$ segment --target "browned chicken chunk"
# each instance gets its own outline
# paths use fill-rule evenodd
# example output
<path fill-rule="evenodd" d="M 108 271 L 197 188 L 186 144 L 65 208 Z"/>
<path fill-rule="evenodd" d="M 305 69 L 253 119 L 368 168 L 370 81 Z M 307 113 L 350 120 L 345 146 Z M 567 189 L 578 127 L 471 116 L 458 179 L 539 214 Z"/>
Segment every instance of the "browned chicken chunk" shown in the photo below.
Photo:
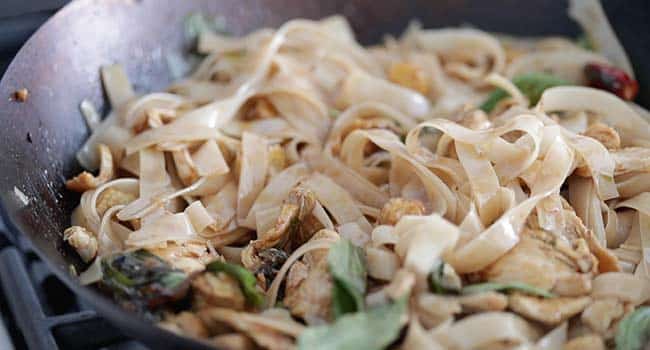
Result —
<path fill-rule="evenodd" d="M 99 144 L 98 148 L 100 156 L 100 166 L 99 175 L 95 177 L 90 173 L 86 171 L 83 172 L 66 182 L 66 188 L 76 192 L 84 192 L 88 190 L 94 189 L 110 180 L 114 177 L 114 168 L 113 159 L 110 148 L 103 144 Z"/>
<path fill-rule="evenodd" d="M 424 205 L 420 201 L 401 198 L 392 198 L 382 207 L 379 218 L 379 224 L 386 225 L 395 225 L 403 215 L 424 215 L 425 211 Z"/>
<path fill-rule="evenodd" d="M 509 296 L 508 306 L 511 310 L 527 318 L 549 325 L 557 325 L 575 315 L 580 313 L 588 306 L 591 301 L 590 297 L 578 297 L 574 298 L 570 297 L 543 298 L 515 293 Z"/>
<path fill-rule="evenodd" d="M 192 281 L 192 287 L 194 291 L 194 298 L 193 305 L 198 309 L 202 309 L 206 307 L 224 307 L 231 308 L 235 310 L 243 310 L 245 306 L 245 298 L 237 281 L 230 276 L 222 272 L 216 275 L 210 272 L 203 273 Z"/>
<path fill-rule="evenodd" d="M 623 304 L 620 300 L 614 299 L 599 299 L 601 300 L 596 300 L 587 307 L 583 312 L 581 316 L 582 322 L 589 326 L 593 331 L 603 336 L 611 327 L 614 321 L 622 316 L 624 312 Z"/>
<path fill-rule="evenodd" d="M 89 262 L 94 259 L 97 254 L 98 248 L 98 242 L 94 234 L 83 227 L 79 226 L 72 226 L 65 230 L 63 238 L 65 242 L 66 242 L 75 249 L 84 262 Z"/>
<path fill-rule="evenodd" d="M 584 133 L 584 135 L 595 139 L 601 143 L 608 149 L 611 150 L 619 149 L 621 146 L 621 140 L 619 134 L 612 128 L 605 124 L 601 122 L 596 122 L 591 124 Z"/>
<path fill-rule="evenodd" d="M 291 268 L 288 274 L 286 282 L 284 303 L 293 315 L 304 319 L 308 324 L 317 323 L 321 321 L 330 319 L 332 279 L 328 269 L 327 256 L 327 250 L 310 252 L 304 256 L 301 261 L 295 263 Z M 334 232 L 323 230 L 314 235 L 314 239 L 318 239 L 331 234 L 335 234 Z"/>

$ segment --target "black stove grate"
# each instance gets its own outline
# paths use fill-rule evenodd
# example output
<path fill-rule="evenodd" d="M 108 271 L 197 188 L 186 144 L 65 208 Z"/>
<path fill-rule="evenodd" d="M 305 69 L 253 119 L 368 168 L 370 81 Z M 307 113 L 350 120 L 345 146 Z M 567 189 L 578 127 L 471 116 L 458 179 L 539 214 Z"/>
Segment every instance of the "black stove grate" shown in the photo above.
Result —
<path fill-rule="evenodd" d="M 27 245 L 25 241 L 19 241 L 13 246 L 6 236 L 0 236 L 0 286 L 2 290 L 0 307 L 11 342 L 16 349 L 71 349 L 146 350 L 144 346 L 127 338 L 90 308 L 51 273 L 46 266 Z"/>

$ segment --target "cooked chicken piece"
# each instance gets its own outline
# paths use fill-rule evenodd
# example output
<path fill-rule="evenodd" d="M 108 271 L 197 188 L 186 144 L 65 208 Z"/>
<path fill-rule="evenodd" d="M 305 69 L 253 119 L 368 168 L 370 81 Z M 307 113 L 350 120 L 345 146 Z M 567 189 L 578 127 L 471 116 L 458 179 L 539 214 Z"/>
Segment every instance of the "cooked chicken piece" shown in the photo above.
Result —
<path fill-rule="evenodd" d="M 543 298 L 539 297 L 531 296 L 519 293 L 514 293 L 509 296 L 508 305 L 511 310 L 527 318 L 549 325 L 557 325 L 571 317 L 583 311 L 588 306 L 591 301 L 591 297 L 578 297 L 574 298 L 570 297 Z"/>
<path fill-rule="evenodd" d="M 261 251 L 271 248 L 278 248 L 286 252 L 290 252 L 308 241 L 316 231 L 323 227 L 310 219 L 317 200 L 313 192 L 305 187 L 297 185 L 289 194 L 282 206 L 274 227 L 262 235 L 258 235 L 258 239 L 250 242 L 248 246 L 242 251 L 242 262 L 245 267 L 252 271 L 256 271 L 262 267 L 263 262 L 259 255 Z"/>
<path fill-rule="evenodd" d="M 489 311 L 501 311 L 505 310 L 508 304 L 508 298 L 503 294 L 492 291 L 485 292 L 461 296 L 458 299 L 462 307 L 463 313 L 469 313 Z"/>
<path fill-rule="evenodd" d="M 159 325 L 178 334 L 189 336 L 191 337 L 204 338 L 208 336 L 208 331 L 203 324 L 201 320 L 198 316 L 190 312 L 184 311 L 176 315 L 168 315 Z"/>
<path fill-rule="evenodd" d="M 169 242 L 165 247 L 157 248 L 150 248 L 147 250 L 165 260 L 175 268 L 180 269 L 188 273 L 198 272 L 204 270 L 206 264 L 215 258 L 215 256 L 209 253 L 204 242 L 190 242 L 178 243 Z"/>
<path fill-rule="evenodd" d="M 552 292 L 560 296 L 577 296 L 588 295 L 591 291 L 592 286 L 591 282 L 592 278 L 591 274 L 569 274 L 567 275 L 558 276 L 556 283 L 552 290 Z"/>
<path fill-rule="evenodd" d="M 396 62 L 391 65 L 388 74 L 389 81 L 418 92 L 425 95 L 429 92 L 430 86 L 426 72 L 418 67 L 412 64 L 404 62 Z"/>
<path fill-rule="evenodd" d="M 110 148 L 103 144 L 99 144 L 98 148 L 100 155 L 100 167 L 99 174 L 96 178 L 90 172 L 84 171 L 72 179 L 68 180 L 66 183 L 66 188 L 76 192 L 84 192 L 88 190 L 94 189 L 111 180 L 115 174 L 112 154 Z"/>
<path fill-rule="evenodd" d="M 97 212 L 101 218 L 105 212 L 112 207 L 118 205 L 126 205 L 137 199 L 135 195 L 110 187 L 100 193 L 98 197 L 96 206 Z"/>
<path fill-rule="evenodd" d="M 221 272 L 216 275 L 210 272 L 203 273 L 192 281 L 192 287 L 194 291 L 194 296 L 193 305 L 196 309 L 200 310 L 207 307 L 225 307 L 237 310 L 244 310 L 246 299 L 242 292 L 238 281 L 225 273 Z"/>
<path fill-rule="evenodd" d="M 424 205 L 420 201 L 401 198 L 392 198 L 381 208 L 379 219 L 378 218 L 379 224 L 386 225 L 395 225 L 400 220 L 402 216 L 409 215 L 424 215 L 425 211 Z"/>
<path fill-rule="evenodd" d="M 252 350 L 256 349 L 254 342 L 248 337 L 242 334 L 236 333 L 226 334 L 216 336 L 210 339 L 209 343 L 218 349 L 227 350 Z"/>
<path fill-rule="evenodd" d="M 605 148 L 612 150 L 619 149 L 621 146 L 621 142 L 619 134 L 612 128 L 605 124 L 601 122 L 596 122 L 591 124 L 584 133 L 584 135 L 593 138 L 602 143 Z"/>
<path fill-rule="evenodd" d="M 474 110 L 469 112 L 465 113 L 460 121 L 460 124 L 471 129 L 475 130 L 479 130 L 489 128 L 491 124 L 486 113 L 481 110 Z"/>
<path fill-rule="evenodd" d="M 615 176 L 637 171 L 644 172 L 650 171 L 650 148 L 634 147 L 628 147 L 623 149 L 615 150 L 610 152 L 616 165 L 615 168 Z"/>
<path fill-rule="evenodd" d="M 274 227 L 268 232 L 263 235 L 261 239 L 251 242 L 254 247 L 259 250 L 278 246 L 287 250 L 291 250 L 300 246 L 310 239 L 314 232 L 303 232 L 300 228 L 301 221 L 311 214 L 315 206 L 317 200 L 313 192 L 305 187 L 301 186 L 296 186 L 289 194 L 282 206 L 280 214 Z"/>
<path fill-rule="evenodd" d="M 546 290 L 553 289 L 559 277 L 577 273 L 578 266 L 556 248 L 554 244 L 557 240 L 554 235 L 547 232 L 525 228 L 521 233 L 519 243 L 512 249 L 480 273 L 481 279 L 493 282 L 522 282 Z"/>
<path fill-rule="evenodd" d="M 563 350 L 605 350 L 606 348 L 603 339 L 597 335 L 591 334 L 578 337 L 570 340 L 564 345 Z"/>
<path fill-rule="evenodd" d="M 268 99 L 260 97 L 249 100 L 242 108 L 243 112 L 242 116 L 242 120 L 249 121 L 260 119 L 266 119 L 276 117 L 278 114 L 278 112 L 271 102 Z"/>
<path fill-rule="evenodd" d="M 64 231 L 63 240 L 75 249 L 84 262 L 89 262 L 94 259 L 97 254 L 98 248 L 98 243 L 94 234 L 83 227 L 79 226 L 73 226 L 68 228 Z"/>
<path fill-rule="evenodd" d="M 303 258 L 303 262 L 297 262 L 291 267 L 286 280 L 284 304 L 290 311 L 292 315 L 302 318 L 309 324 L 317 323 L 317 322 L 330 319 L 332 281 L 327 262 L 327 255 L 323 255 L 314 259 L 309 257 Z"/>
<path fill-rule="evenodd" d="M 289 162 L 286 155 L 284 148 L 280 145 L 276 144 L 269 147 L 269 176 L 272 177 L 279 173 L 287 167 Z"/>
<path fill-rule="evenodd" d="M 568 238 L 572 242 L 580 238 L 584 239 L 591 253 L 595 256 L 598 261 L 598 272 L 615 272 L 620 270 L 617 257 L 611 252 L 600 244 L 593 232 L 586 227 L 567 202 L 563 201 L 565 221 L 565 228 L 563 232 L 564 236 Z"/>
<path fill-rule="evenodd" d="M 589 326 L 592 330 L 601 335 L 604 335 L 609 330 L 610 330 L 614 320 L 619 319 L 624 313 L 623 303 L 619 300 L 615 299 L 600 299 L 592 302 L 583 312 L 581 316 L 582 322 Z"/>
<path fill-rule="evenodd" d="M 451 296 L 446 296 L 428 293 L 421 293 L 415 297 L 416 311 L 423 326 L 427 329 L 435 327 L 458 314 L 462 311 L 462 308 L 458 298 Z"/>
<path fill-rule="evenodd" d="M 555 245 L 556 249 L 567 257 L 578 267 L 578 271 L 585 273 L 588 272 L 597 272 L 593 270 L 597 267 L 597 260 L 591 253 L 584 239 L 580 238 L 572 242 L 573 248 L 567 242 L 560 240 L 555 241 Z"/>
<path fill-rule="evenodd" d="M 208 328 L 215 329 L 223 329 L 224 324 L 231 327 L 249 337 L 258 345 L 263 348 L 273 350 L 285 350 L 294 348 L 294 342 L 291 336 L 281 333 L 274 329 L 272 329 L 257 321 L 260 316 L 250 317 L 253 315 L 243 312 L 235 311 L 229 308 L 210 308 L 199 311 L 198 316 Z"/>

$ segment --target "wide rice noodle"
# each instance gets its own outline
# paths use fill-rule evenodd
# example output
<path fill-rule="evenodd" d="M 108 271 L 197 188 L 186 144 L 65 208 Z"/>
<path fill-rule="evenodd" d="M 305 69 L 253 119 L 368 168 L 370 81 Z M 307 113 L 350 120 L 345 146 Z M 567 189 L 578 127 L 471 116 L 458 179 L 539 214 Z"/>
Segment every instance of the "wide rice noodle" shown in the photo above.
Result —
<path fill-rule="evenodd" d="M 248 263 L 251 241 L 265 240 L 265 235 L 286 234 L 275 247 L 289 256 L 272 279 L 265 282 L 267 309 L 259 314 L 222 309 L 213 312 L 245 334 L 248 327 L 260 327 L 285 336 L 298 337 L 305 327 L 289 319 L 289 312 L 301 319 L 305 306 L 329 310 L 331 300 L 287 302 L 282 311 L 275 309 L 279 294 L 307 297 L 316 292 L 310 285 L 314 276 L 311 251 L 323 254 L 341 237 L 362 249 L 368 277 L 368 307 L 388 303 L 409 292 L 415 301 L 430 293 L 429 278 L 433 269 L 442 266 L 446 278 L 465 285 L 491 280 L 522 240 L 520 235 L 552 233 L 559 244 L 543 246 L 565 255 L 588 253 L 610 272 L 599 274 L 596 267 L 578 277 L 591 285 L 591 298 L 614 298 L 637 307 L 650 299 L 650 210 L 648 152 L 650 137 L 648 112 L 609 93 L 587 87 L 565 86 L 546 89 L 536 107 L 530 108 L 526 95 L 509 78 L 532 72 L 550 72 L 575 84 L 584 84 L 583 66 L 589 62 L 618 62 L 616 55 L 586 52 L 567 39 L 505 39 L 472 28 L 424 30 L 413 24 L 400 39 L 388 38 L 385 44 L 366 49 L 357 43 L 347 22 L 340 16 L 317 21 L 292 20 L 276 30 L 264 29 L 239 38 L 212 33 L 200 34 L 199 51 L 209 54 L 190 77 L 175 83 L 165 92 L 136 96 L 123 68 L 115 64 L 101 70 L 112 110 L 101 124 L 91 119 L 92 134 L 77 155 L 83 167 L 93 171 L 99 164 L 95 145 L 107 144 L 117 165 L 136 178 L 117 178 L 84 192 L 71 222 L 88 230 L 78 232 L 81 243 L 97 241 L 99 256 L 141 248 L 151 249 L 173 265 L 199 270 L 212 258 L 239 264 Z M 435 310 L 424 310 L 416 303 L 408 303 L 408 329 L 401 347 L 409 349 L 472 349 L 506 343 L 521 349 L 560 349 L 572 336 L 566 322 L 542 336 L 537 326 L 516 315 L 516 311 L 467 313 L 464 297 L 429 295 L 437 304 Z M 314 209 L 303 221 L 292 219 L 286 231 L 275 231 L 283 204 L 298 185 L 314 195 Z M 597 120 L 606 123 L 621 137 L 621 148 L 606 144 L 588 132 Z M 493 88 L 501 88 L 510 95 L 488 114 L 477 109 Z M 80 278 L 87 284 L 101 279 L 100 258 Z M 306 254 L 304 263 L 288 281 L 289 269 Z M 309 240 L 321 227 L 331 231 L 329 236 Z M 548 268 L 555 281 L 568 277 Z M 258 280 L 268 270 L 250 270 Z M 296 238 L 308 240 L 298 247 L 293 244 Z M 335 321 L 321 314 L 317 320 Z"/>

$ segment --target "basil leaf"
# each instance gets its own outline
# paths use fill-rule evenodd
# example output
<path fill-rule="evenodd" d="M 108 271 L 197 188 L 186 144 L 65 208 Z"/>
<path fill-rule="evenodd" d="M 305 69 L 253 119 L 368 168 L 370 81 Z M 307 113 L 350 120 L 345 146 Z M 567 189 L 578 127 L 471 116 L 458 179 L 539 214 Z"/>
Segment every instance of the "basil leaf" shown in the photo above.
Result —
<path fill-rule="evenodd" d="M 216 273 L 223 272 L 236 279 L 239 283 L 241 289 L 249 303 L 256 307 L 261 307 L 264 303 L 264 297 L 260 291 L 256 287 L 257 281 L 254 275 L 248 270 L 242 266 L 220 261 L 214 261 L 206 265 L 206 270 L 216 274 Z"/>
<path fill-rule="evenodd" d="M 576 38 L 576 45 L 586 50 L 591 51 L 595 51 L 594 46 L 590 39 L 589 38 L 586 34 L 582 34 Z"/>
<path fill-rule="evenodd" d="M 568 81 L 548 74 L 540 73 L 530 73 L 517 76 L 512 79 L 513 84 L 527 97 L 531 105 L 537 104 L 544 90 L 552 87 L 566 85 L 571 85 Z M 483 111 L 488 112 L 492 111 L 501 100 L 509 96 L 507 92 L 501 89 L 497 89 L 490 94 L 487 99 L 480 107 Z"/>
<path fill-rule="evenodd" d="M 332 302 L 333 314 L 337 318 L 344 314 L 359 311 L 364 309 L 364 296 L 366 289 L 367 270 L 363 250 L 356 246 L 346 239 L 342 239 L 330 248 L 328 255 L 328 261 L 329 269 L 333 279 Z"/>
<path fill-rule="evenodd" d="M 451 268 L 446 263 L 442 262 L 436 267 L 432 271 L 429 276 L 429 284 L 430 288 L 434 293 L 439 294 L 454 294 L 459 292 L 461 288 L 461 281 L 455 273 L 451 276 L 448 272 L 446 275 L 445 270 Z"/>
<path fill-rule="evenodd" d="M 184 298 L 189 287 L 190 278 L 185 272 L 175 269 L 166 261 L 144 249 L 140 249 L 133 251 L 116 253 L 101 259 L 102 278 L 99 284 L 101 288 L 110 292 L 116 301 L 124 307 L 137 312 L 149 319 L 155 320 L 158 316 L 154 312 L 161 307 Z"/>
<path fill-rule="evenodd" d="M 642 350 L 650 341 L 650 307 L 640 307 L 621 321 L 618 326 L 615 338 L 616 350 Z"/>
<path fill-rule="evenodd" d="M 405 321 L 407 298 L 402 298 L 397 302 L 377 307 L 364 312 L 359 312 L 343 316 L 330 325 L 311 327 L 305 330 L 298 339 L 298 350 L 376 350 L 385 348 L 398 338 Z"/>
<path fill-rule="evenodd" d="M 532 286 L 528 284 L 519 282 L 502 283 L 498 283 L 486 282 L 488 283 L 483 283 L 471 285 L 465 287 L 461 289 L 461 294 L 472 294 L 490 291 L 502 291 L 506 292 L 513 291 L 517 291 L 522 292 L 528 294 L 549 298 L 555 297 L 554 294 L 539 288 Z"/>
<path fill-rule="evenodd" d="M 186 18 L 184 22 L 185 30 L 185 35 L 187 39 L 192 40 L 196 39 L 204 32 L 214 32 L 222 34 L 229 34 L 226 28 L 225 17 L 219 16 L 209 19 L 202 13 L 193 13 Z"/>

